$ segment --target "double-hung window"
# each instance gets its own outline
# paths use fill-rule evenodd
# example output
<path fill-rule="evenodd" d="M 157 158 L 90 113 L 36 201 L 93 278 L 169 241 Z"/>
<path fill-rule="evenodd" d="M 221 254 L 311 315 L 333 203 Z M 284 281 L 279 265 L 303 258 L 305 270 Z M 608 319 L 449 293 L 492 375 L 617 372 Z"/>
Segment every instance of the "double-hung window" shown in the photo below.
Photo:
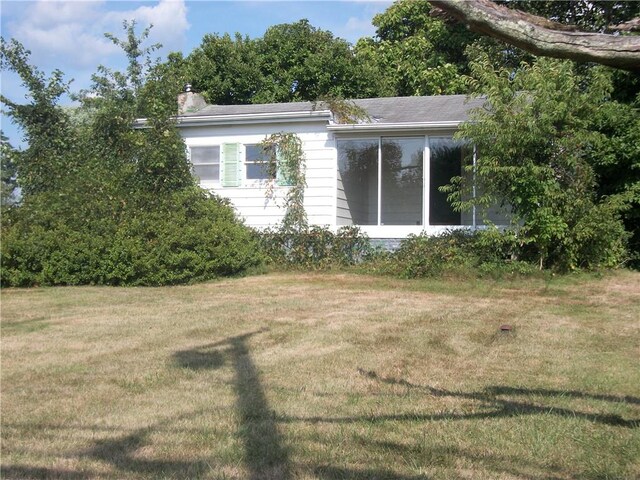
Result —
<path fill-rule="evenodd" d="M 204 146 L 200 147 L 190 147 L 190 158 L 193 168 L 194 175 L 198 177 L 201 182 L 218 182 L 220 179 L 220 146 Z"/>
<path fill-rule="evenodd" d="M 269 159 L 268 156 L 260 145 L 252 144 L 248 145 L 245 145 L 245 176 L 246 180 L 269 180 L 270 178 L 268 164 Z"/>

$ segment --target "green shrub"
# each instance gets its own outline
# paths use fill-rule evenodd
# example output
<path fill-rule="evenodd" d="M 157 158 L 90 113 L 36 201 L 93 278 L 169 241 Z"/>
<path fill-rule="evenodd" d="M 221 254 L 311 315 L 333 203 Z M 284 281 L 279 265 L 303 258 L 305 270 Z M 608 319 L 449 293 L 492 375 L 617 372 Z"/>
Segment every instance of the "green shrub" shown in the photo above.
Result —
<path fill-rule="evenodd" d="M 105 284 L 103 285 L 162 285 L 186 283 L 241 273 L 263 261 L 250 229 L 237 220 L 231 207 L 223 201 L 194 188 L 177 191 L 161 200 L 141 197 L 118 210 L 114 208 L 109 217 L 87 216 L 83 225 L 71 218 L 51 218 L 51 209 L 38 209 L 39 202 L 35 201 L 13 210 L 2 231 L 2 286 Z M 98 199 L 94 209 L 104 211 L 104 202 Z"/>
<path fill-rule="evenodd" d="M 313 226 L 302 230 L 296 230 L 284 228 L 267 229 L 257 234 L 265 256 L 271 264 L 290 267 L 311 268 L 318 269 L 333 266 L 340 266 L 353 265 L 362 261 L 370 255 L 372 251 L 368 238 L 356 227 L 341 227 L 335 234 L 326 227 Z"/>
<path fill-rule="evenodd" d="M 521 248 L 514 233 L 510 231 L 502 232 L 497 229 L 480 230 L 476 231 L 458 229 L 446 231 L 436 236 L 424 234 L 410 236 L 401 242 L 400 246 L 395 252 L 379 253 L 365 267 L 365 271 L 409 278 L 433 277 L 446 275 L 453 276 L 493 277 L 498 278 L 505 276 L 531 274 L 536 268 L 531 264 L 517 259 Z"/>

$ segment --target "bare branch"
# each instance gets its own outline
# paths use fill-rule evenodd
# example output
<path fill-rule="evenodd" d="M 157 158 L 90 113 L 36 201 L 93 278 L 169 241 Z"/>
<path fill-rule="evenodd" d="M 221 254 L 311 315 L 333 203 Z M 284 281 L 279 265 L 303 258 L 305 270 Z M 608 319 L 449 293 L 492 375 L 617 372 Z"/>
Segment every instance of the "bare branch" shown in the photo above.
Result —
<path fill-rule="evenodd" d="M 471 30 L 497 38 L 534 54 L 587 62 L 593 62 L 617 68 L 635 71 L 640 71 L 640 36 L 629 36 L 573 31 L 547 19 L 498 5 L 489 0 L 466 1 L 462 0 L 431 0 L 432 5 L 446 12 L 458 20 L 468 25 Z"/>

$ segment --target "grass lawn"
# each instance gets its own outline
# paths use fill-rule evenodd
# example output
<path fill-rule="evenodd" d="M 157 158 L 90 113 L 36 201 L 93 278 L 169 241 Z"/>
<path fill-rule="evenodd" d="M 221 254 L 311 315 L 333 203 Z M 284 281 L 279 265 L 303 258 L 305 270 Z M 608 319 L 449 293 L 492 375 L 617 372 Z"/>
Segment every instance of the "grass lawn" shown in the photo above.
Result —
<path fill-rule="evenodd" d="M 404 281 L 347 274 L 272 274 L 183 287 L 161 288 L 50 288 L 2 291 L 1 398 L 2 478 L 179 479 L 513 479 L 640 478 L 640 274 L 622 271 L 599 279 L 584 276 L 545 280 L 505 281 Z M 508 334 L 499 330 L 506 322 L 514 327 Z"/>

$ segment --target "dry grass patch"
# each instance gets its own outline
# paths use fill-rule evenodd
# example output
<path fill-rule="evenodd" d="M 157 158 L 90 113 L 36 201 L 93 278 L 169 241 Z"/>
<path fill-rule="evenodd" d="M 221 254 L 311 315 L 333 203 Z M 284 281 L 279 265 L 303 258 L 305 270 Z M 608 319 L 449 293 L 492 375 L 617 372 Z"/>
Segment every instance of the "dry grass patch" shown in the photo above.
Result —
<path fill-rule="evenodd" d="M 583 277 L 505 282 L 408 281 L 344 274 L 275 274 L 174 288 L 60 288 L 2 291 L 2 478 L 352 479 L 485 478 L 513 479 L 630 478 L 640 477 L 640 373 L 638 368 L 640 301 L 640 274 L 621 272 L 599 279 Z M 498 330 L 505 322 L 515 327 L 508 335 Z"/>

